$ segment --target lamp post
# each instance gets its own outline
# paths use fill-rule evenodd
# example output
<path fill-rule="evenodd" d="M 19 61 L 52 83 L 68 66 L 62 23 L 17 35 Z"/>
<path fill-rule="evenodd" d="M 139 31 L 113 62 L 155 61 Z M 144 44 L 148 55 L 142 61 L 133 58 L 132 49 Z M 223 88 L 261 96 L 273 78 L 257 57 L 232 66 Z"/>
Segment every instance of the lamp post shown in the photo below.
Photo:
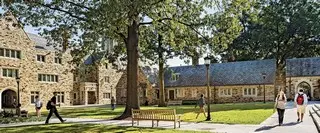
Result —
<path fill-rule="evenodd" d="M 264 99 L 263 103 L 266 103 L 265 92 L 265 83 L 266 73 L 262 73 L 263 81 L 263 85 L 264 95 Z"/>
<path fill-rule="evenodd" d="M 291 81 L 292 83 L 291 76 L 291 68 L 289 63 L 288 68 L 289 66 L 289 72 L 288 70 L 289 74 L 287 74 L 289 77 L 289 87 L 288 85 L 289 89 L 289 99 L 293 99 L 291 93 L 292 95 L 291 90 Z"/>
<path fill-rule="evenodd" d="M 210 92 L 211 94 L 210 89 L 209 74 L 210 59 L 208 56 L 204 58 L 206 69 L 206 71 L 207 75 L 206 73 L 207 77 L 207 92 L 208 102 L 207 107 L 208 105 L 208 112 L 207 110 L 208 113 L 206 121 L 211 121 L 210 110 Z"/>
<path fill-rule="evenodd" d="M 20 115 L 20 105 L 21 107 L 20 100 L 20 88 L 19 90 L 20 86 L 19 83 L 20 85 L 20 77 L 17 76 L 16 79 L 18 92 L 17 96 L 18 94 L 17 108 L 17 113 L 19 117 Z"/>

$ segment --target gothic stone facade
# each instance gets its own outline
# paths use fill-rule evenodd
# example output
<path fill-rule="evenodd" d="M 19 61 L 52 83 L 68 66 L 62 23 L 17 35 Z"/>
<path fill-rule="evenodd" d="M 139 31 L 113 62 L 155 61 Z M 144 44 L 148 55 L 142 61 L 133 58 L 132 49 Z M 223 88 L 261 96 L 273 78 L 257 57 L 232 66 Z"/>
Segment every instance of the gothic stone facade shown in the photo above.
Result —
<path fill-rule="evenodd" d="M 65 105 L 69 105 L 72 104 L 70 94 L 73 88 L 73 81 L 72 83 L 73 76 L 71 72 L 72 66 L 67 62 L 71 60 L 71 55 L 67 52 L 58 52 L 54 50 L 48 50 L 43 46 L 37 42 L 38 40 L 33 41 L 31 35 L 25 33 L 23 29 L 19 27 L 17 20 L 9 12 L 5 16 L 0 19 L 0 76 L 0 108 L 7 107 L 12 107 L 13 99 L 17 99 L 18 88 L 16 78 L 17 74 L 21 78 L 19 83 L 20 101 L 23 107 L 31 105 L 35 95 L 39 95 L 43 101 L 47 101 L 53 96 L 53 92 L 59 92 L 60 102 Z M 60 64 L 57 60 L 61 60 Z"/>

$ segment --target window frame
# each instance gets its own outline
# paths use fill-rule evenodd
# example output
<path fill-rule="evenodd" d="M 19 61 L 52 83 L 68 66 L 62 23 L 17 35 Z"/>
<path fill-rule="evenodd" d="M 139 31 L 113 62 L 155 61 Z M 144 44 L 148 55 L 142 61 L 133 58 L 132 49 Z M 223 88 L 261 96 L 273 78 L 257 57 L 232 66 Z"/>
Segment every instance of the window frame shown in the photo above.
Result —
<path fill-rule="evenodd" d="M 34 97 L 39 96 L 40 92 L 38 91 L 30 91 L 30 102 L 31 104 L 35 104 L 36 98 Z"/>
<path fill-rule="evenodd" d="M 19 69 L 11 68 L 1 68 L 2 73 L 1 76 L 3 78 L 14 78 L 14 79 L 19 76 Z"/>
<path fill-rule="evenodd" d="M 233 88 L 219 88 L 219 96 L 222 97 L 232 97 L 233 92 Z"/>
<path fill-rule="evenodd" d="M 46 62 L 46 58 L 45 55 L 37 54 L 36 56 L 37 62 L 41 62 L 42 63 Z"/>
<path fill-rule="evenodd" d="M 10 49 L 4 48 L 0 48 L 0 57 L 3 58 L 17 59 L 21 59 L 21 51 L 19 50 Z"/>
<path fill-rule="evenodd" d="M 40 74 L 39 72 L 38 77 L 38 82 L 47 83 L 58 83 L 58 75 L 50 74 Z"/>
<path fill-rule="evenodd" d="M 243 88 L 243 96 L 246 97 L 257 97 L 257 88 L 251 87 L 245 87 L 247 88 Z"/>

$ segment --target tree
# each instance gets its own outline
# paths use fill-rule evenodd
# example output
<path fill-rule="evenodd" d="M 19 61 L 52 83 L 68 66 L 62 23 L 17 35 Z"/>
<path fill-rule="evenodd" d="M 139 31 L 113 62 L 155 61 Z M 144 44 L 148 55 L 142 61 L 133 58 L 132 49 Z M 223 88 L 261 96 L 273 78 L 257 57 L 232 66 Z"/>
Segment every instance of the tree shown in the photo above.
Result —
<path fill-rule="evenodd" d="M 275 0 L 268 0 L 260 4 L 260 10 L 256 18 L 248 16 L 242 18 L 242 22 L 245 26 L 240 36 L 235 39 L 232 44 L 234 52 L 236 53 L 237 59 L 235 60 L 262 59 L 276 59 L 276 65 L 277 69 L 276 74 L 276 86 L 274 92 L 275 96 L 278 88 L 285 88 L 285 60 L 289 58 L 315 56 L 320 54 L 320 42 L 319 38 L 320 34 L 320 27 L 319 16 L 320 12 L 319 10 L 320 4 L 311 0 L 283 0 L 279 1 Z"/>
<path fill-rule="evenodd" d="M 10 9 L 19 16 L 21 21 L 32 26 L 43 26 L 48 27 L 46 33 L 52 36 L 51 31 L 55 30 L 64 29 L 62 27 L 68 26 L 68 32 L 71 38 L 79 38 L 77 43 L 83 47 L 99 41 L 102 37 L 107 36 L 111 38 L 116 39 L 120 42 L 119 46 L 122 51 L 125 49 L 127 62 L 127 102 L 125 111 L 120 118 L 125 118 L 131 115 L 131 109 L 139 109 L 139 102 L 137 88 L 138 66 L 139 52 L 138 54 L 140 35 L 140 28 L 144 25 L 157 25 L 164 22 L 172 29 L 178 29 L 183 31 L 189 28 L 194 29 L 193 26 L 201 24 L 200 20 L 200 15 L 203 13 L 206 6 L 210 7 L 214 4 L 213 0 L 137 0 L 106 0 L 102 1 L 94 0 L 82 0 L 78 1 L 66 0 L 53 0 L 51 1 L 33 1 L 21 3 L 11 4 Z M 175 34 L 172 33 L 168 34 L 174 38 Z M 147 18 L 151 20 L 149 22 Z"/>

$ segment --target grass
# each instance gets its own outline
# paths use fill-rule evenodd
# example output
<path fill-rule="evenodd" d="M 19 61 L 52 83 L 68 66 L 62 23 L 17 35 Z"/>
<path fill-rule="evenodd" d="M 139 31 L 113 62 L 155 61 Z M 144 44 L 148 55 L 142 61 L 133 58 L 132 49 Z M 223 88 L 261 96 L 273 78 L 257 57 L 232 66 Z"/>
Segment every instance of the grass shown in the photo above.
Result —
<path fill-rule="evenodd" d="M 0 120 L 0 124 L 5 124 L 14 123 L 29 122 L 45 121 L 45 118 L 41 117 L 40 118 L 33 116 L 32 116 L 28 118 L 24 117 L 13 117 L 1 118 Z"/>
<path fill-rule="evenodd" d="M 259 124 L 269 117 L 273 114 L 273 103 L 265 103 L 267 104 L 259 103 L 237 103 L 233 104 L 211 104 L 211 115 L 212 121 L 208 121 L 212 123 L 235 124 Z M 117 106 L 116 110 L 112 111 L 109 106 L 102 106 L 100 107 L 83 107 L 63 108 L 59 108 L 59 112 L 63 117 L 72 118 L 84 118 L 105 119 L 110 119 L 120 115 L 124 110 L 124 106 Z M 183 121 L 192 122 L 208 122 L 206 121 L 202 121 L 206 119 L 201 113 L 198 119 L 196 119 L 196 113 L 200 108 L 194 109 L 194 105 L 185 105 L 181 106 L 157 107 L 150 106 L 146 107 L 141 107 L 141 109 L 176 109 L 178 114 L 182 114 Z M 43 115 L 47 115 L 48 111 L 42 108 Z M 34 111 L 33 113 L 30 109 L 31 115 L 34 115 Z"/>
<path fill-rule="evenodd" d="M 143 132 L 143 133 L 147 132 L 160 133 L 209 133 L 207 132 L 186 131 L 169 129 L 153 128 L 146 128 L 128 127 L 124 127 L 112 125 L 91 124 L 74 124 L 68 123 L 66 124 L 54 124 L 46 125 L 26 126 L 5 128 L 0 128 L 0 132 L 5 133 L 57 133 L 104 133 L 102 132 L 108 133 L 112 132 L 113 133 L 123 133 L 121 132 L 130 133 L 139 133 Z"/>

